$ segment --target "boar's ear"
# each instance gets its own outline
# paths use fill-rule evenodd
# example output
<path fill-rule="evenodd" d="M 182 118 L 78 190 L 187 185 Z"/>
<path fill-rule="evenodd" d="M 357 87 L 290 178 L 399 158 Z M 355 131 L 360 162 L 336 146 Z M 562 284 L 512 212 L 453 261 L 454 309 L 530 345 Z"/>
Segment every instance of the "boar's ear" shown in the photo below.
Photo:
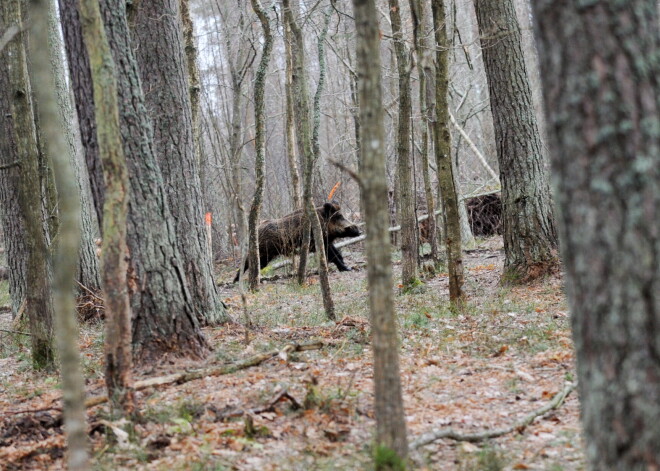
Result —
<path fill-rule="evenodd" d="M 330 218 L 335 211 L 333 203 L 329 202 L 325 202 L 323 206 L 323 210 L 322 213 L 325 218 Z"/>

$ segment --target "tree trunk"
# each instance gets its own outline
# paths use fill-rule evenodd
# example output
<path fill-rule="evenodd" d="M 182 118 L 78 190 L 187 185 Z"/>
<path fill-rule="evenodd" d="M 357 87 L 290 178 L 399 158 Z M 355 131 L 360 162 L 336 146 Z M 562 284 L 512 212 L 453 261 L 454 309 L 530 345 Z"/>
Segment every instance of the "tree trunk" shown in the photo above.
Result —
<path fill-rule="evenodd" d="M 133 313 L 133 346 L 135 361 L 143 364 L 157 359 L 167 352 L 197 358 L 202 357 L 207 351 L 208 346 L 199 328 L 199 323 L 193 309 L 183 268 L 184 263 L 178 251 L 174 223 L 165 192 L 165 186 L 155 156 L 150 122 L 146 109 L 137 64 L 131 46 L 124 2 L 120 0 L 103 0 L 101 4 L 104 21 L 117 70 L 118 86 L 118 98 L 124 154 L 127 159 L 131 191 L 129 205 L 127 242 L 131 256 L 128 283 Z"/>
<path fill-rule="evenodd" d="M 189 94 L 191 107 L 193 138 L 198 168 L 202 169 L 201 129 L 199 124 L 200 108 L 200 100 L 199 98 L 201 90 L 197 57 L 197 51 L 194 40 L 194 28 L 190 13 L 189 0 L 180 0 L 180 6 L 182 25 L 182 29 L 185 47 L 186 65 L 189 81 Z"/>
<path fill-rule="evenodd" d="M 265 80 L 272 49 L 273 41 L 270 25 L 270 21 L 259 0 L 251 0 L 251 5 L 261 24 L 264 36 L 264 42 L 261 59 L 256 74 L 254 95 L 255 131 L 255 146 L 256 150 L 255 167 L 255 190 L 248 220 L 249 241 L 248 248 L 249 272 L 249 289 L 255 292 L 258 288 L 260 266 L 259 259 L 258 226 L 263 194 L 264 176 L 264 161 L 266 132 L 264 114 L 264 102 Z"/>
<path fill-rule="evenodd" d="M 27 263 L 28 253 L 25 223 L 19 203 L 19 185 L 21 169 L 20 165 L 12 115 L 11 102 L 11 85 L 8 67 L 0 67 L 0 203 L 2 219 L 2 230 L 4 237 L 8 270 L 9 290 L 12 306 L 12 319 L 20 312 L 25 299 L 27 272 Z M 0 31 L 7 31 L 12 23 L 7 15 L 10 5 L 8 1 L 0 7 Z M 0 61 L 5 64 L 9 64 L 17 57 L 8 55 L 11 44 L 0 53 Z"/>
<path fill-rule="evenodd" d="M 429 132 L 430 124 L 433 120 L 434 107 L 433 86 L 432 76 L 433 72 L 432 60 L 430 56 L 429 46 L 427 37 L 430 33 L 430 29 L 427 24 L 426 4 L 420 0 L 409 0 L 413 23 L 414 44 L 419 80 L 419 93 L 420 113 L 422 117 L 421 130 L 421 166 L 428 214 L 435 214 L 435 200 L 429 172 Z M 428 238 L 431 249 L 431 258 L 435 264 L 439 261 L 436 217 L 429 217 L 428 222 Z"/>
<path fill-rule="evenodd" d="M 402 276 L 401 282 L 405 289 L 414 285 L 418 280 L 417 266 L 418 254 L 418 235 L 414 200 L 415 200 L 414 188 L 412 178 L 412 170 L 410 150 L 411 144 L 411 120 L 412 108 L 410 79 L 411 69 L 408 58 L 409 52 L 405 44 L 401 21 L 400 8 L 398 0 L 389 0 L 389 9 L 398 75 L 399 105 L 397 140 L 397 169 L 399 190 L 397 207 L 401 226 Z"/>
<path fill-rule="evenodd" d="M 74 109 L 72 94 L 68 86 L 64 66 L 66 62 L 64 55 L 64 47 L 60 34 L 60 29 L 57 12 L 53 11 L 49 18 L 49 45 L 57 95 L 59 115 L 66 138 L 67 147 L 78 188 L 78 193 L 80 201 L 76 211 L 79 212 L 81 239 L 76 279 L 84 288 L 78 287 L 78 291 L 83 294 L 87 294 L 87 290 L 94 292 L 101 292 L 101 277 L 95 239 L 100 236 L 98 222 L 92 204 L 92 196 L 80 138 L 77 117 Z M 58 157 L 49 153 L 54 160 Z M 49 6 L 55 8 L 54 4 L 49 2 Z"/>
<path fill-rule="evenodd" d="M 81 471 L 88 469 L 88 447 L 86 429 L 86 416 L 84 404 L 84 382 L 80 368 L 80 360 L 77 342 L 71 339 L 78 339 L 73 283 L 76 272 L 80 238 L 80 195 L 72 167 L 73 157 L 67 154 L 73 149 L 64 141 L 66 132 L 64 128 L 66 111 L 58 109 L 58 100 L 69 107 L 68 114 L 72 111 L 70 106 L 60 59 L 61 54 L 59 32 L 56 27 L 56 11 L 54 0 L 33 0 L 31 6 L 31 54 L 35 89 L 40 106 L 42 129 L 47 147 L 47 155 L 51 156 L 59 197 L 59 215 L 60 227 L 56 249 L 54 268 L 54 305 L 57 343 L 61 368 L 62 391 L 67 442 L 67 456 L 68 470 Z"/>
<path fill-rule="evenodd" d="M 179 252 L 183 260 L 181 268 L 186 275 L 193 306 L 200 322 L 212 324 L 226 322 L 228 318 L 214 283 L 212 266 L 204 229 L 203 202 L 197 162 L 195 158 L 189 85 L 185 64 L 182 28 L 178 0 L 155 0 L 147 2 L 138 2 L 131 34 L 144 90 L 148 90 L 145 96 L 148 112 L 153 121 L 155 150 L 164 179 L 169 203 L 174 219 Z"/>
<path fill-rule="evenodd" d="M 450 301 L 454 307 L 459 307 L 464 301 L 463 287 L 464 281 L 464 268 L 462 258 L 462 245 L 461 238 L 458 194 L 451 156 L 451 135 L 449 129 L 448 87 L 449 73 L 448 67 L 449 57 L 449 42 L 447 37 L 444 4 L 444 0 L 433 0 L 432 8 L 436 47 L 436 116 L 435 129 L 433 135 L 439 187 L 442 196 L 443 212 L 445 224 L 444 237 L 448 261 Z"/>
<path fill-rule="evenodd" d="M 105 185 L 102 256 L 103 270 L 103 287 L 105 310 L 105 383 L 114 409 L 128 415 L 134 411 L 131 340 L 131 306 L 127 287 L 128 251 L 126 242 L 129 187 L 128 172 L 122 146 L 117 99 L 117 89 L 114 64 L 97 0 L 81 0 L 80 9 L 84 41 L 88 51 L 94 88 L 95 114 L 97 124 L 99 151 L 102 160 Z"/>
<path fill-rule="evenodd" d="M 50 256 L 42 214 L 42 196 L 39 163 L 39 156 L 31 97 L 32 97 L 27 68 L 27 61 L 22 33 L 7 45 L 7 54 L 11 59 L 9 70 L 9 92 L 11 96 L 11 114 L 14 120 L 13 126 L 20 172 L 18 198 L 24 222 L 27 253 L 26 274 L 25 310 L 28 317 L 31 339 L 33 365 L 35 369 L 50 369 L 54 367 L 53 337 L 53 314 L 52 295 L 50 283 Z M 20 0 L 12 0 L 3 2 L 4 24 L 22 29 L 21 6 Z"/>
<path fill-rule="evenodd" d="M 296 138 L 294 122 L 294 105 L 292 77 L 293 75 L 293 62 L 291 42 L 293 41 L 291 33 L 291 29 L 288 24 L 284 24 L 284 36 L 286 61 L 285 78 L 286 112 L 286 140 L 287 158 L 291 177 L 292 197 L 294 205 L 294 209 L 302 209 L 300 183 L 300 178 L 296 148 Z"/>
<path fill-rule="evenodd" d="M 571 310 L 587 459 L 591 469 L 636 471 L 660 469 L 660 291 L 660 70 L 658 13 L 656 0 L 600 1 L 582 5 L 566 1 L 535 0 L 536 32 L 539 44 L 556 202 L 568 300 Z"/>
<path fill-rule="evenodd" d="M 84 156 L 87 165 L 89 180 L 98 227 L 102 227 L 102 221 L 104 198 L 104 187 L 102 163 L 99 154 L 96 124 L 93 91 L 88 53 L 84 44 L 78 9 L 78 0 L 58 0 L 64 40 L 67 53 L 67 60 L 75 102 Z"/>
<path fill-rule="evenodd" d="M 370 144 L 362 146 L 361 171 L 363 186 L 363 203 L 365 214 L 367 239 L 366 244 L 370 309 L 373 338 L 374 372 L 377 461 L 381 469 L 404 469 L 408 449 L 399 370 L 398 343 L 394 310 L 391 259 L 391 245 L 389 240 L 388 225 L 387 186 L 385 166 L 383 112 L 381 90 L 378 16 L 374 0 L 353 0 L 354 12 L 357 34 L 357 66 L 359 78 L 360 125 L 362 141 Z M 391 450 L 397 455 L 388 462 L 384 458 L 385 453 L 382 447 Z"/>
<path fill-rule="evenodd" d="M 505 254 L 504 280 L 511 282 L 525 282 L 544 275 L 557 268 L 557 239 L 547 174 L 521 43 L 521 35 L 512 0 L 477 0 L 475 3 L 487 76 L 494 122 L 501 181 L 503 211 L 502 218 Z"/>

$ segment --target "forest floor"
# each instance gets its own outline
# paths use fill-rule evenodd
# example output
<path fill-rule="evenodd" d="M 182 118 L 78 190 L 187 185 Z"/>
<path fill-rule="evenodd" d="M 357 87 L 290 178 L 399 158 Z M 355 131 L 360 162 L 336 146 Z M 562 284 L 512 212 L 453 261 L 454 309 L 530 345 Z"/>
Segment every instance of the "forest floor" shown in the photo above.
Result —
<path fill-rule="evenodd" d="M 235 373 L 147 389 L 137 393 L 142 417 L 134 424 L 113 423 L 104 404 L 88 410 L 94 469 L 205 470 L 372 470 L 370 453 L 374 428 L 372 369 L 364 255 L 358 251 L 345 254 L 354 271 L 330 274 L 338 321 L 329 323 L 325 318 L 316 276 L 310 278 L 309 286 L 299 287 L 286 277 L 264 283 L 258 293 L 247 295 L 248 311 L 253 327 L 247 332 L 239 325 L 203 329 L 214 350 L 205 361 L 192 362 L 168 358 L 137 373 L 141 379 L 206 366 L 230 363 L 295 342 L 323 341 L 321 349 L 281 355 Z M 574 361 L 569 322 L 560 274 L 524 287 L 510 288 L 499 286 L 503 257 L 501 238 L 491 238 L 465 254 L 468 305 L 460 315 L 449 310 L 447 273 L 428 275 L 416 293 L 402 294 L 397 288 L 396 305 L 401 343 L 401 373 L 409 441 L 435 429 L 450 428 L 459 433 L 471 433 L 507 427 L 550 401 L 574 376 Z M 32 373 L 29 360 L 29 341 L 0 332 L 0 470 L 63 469 L 64 439 L 58 412 L 60 392 L 56 375 Z M 411 469 L 472 471 L 483 470 L 584 470 L 577 395 L 574 391 L 559 407 L 537 418 L 531 425 L 488 441 L 473 443 L 442 439 L 413 451 Z M 102 331 L 100 323 L 83 325 L 80 341 L 89 394 L 102 394 Z M 244 317 L 240 293 L 235 285 L 221 284 L 222 295 L 237 321 Z M 0 314 L 0 329 L 11 329 L 9 314 Z M 230 280 L 234 272 L 227 268 L 219 274 L 219 280 Z M 6 299 L 6 282 L 0 286 L 0 299 Z M 400 269 L 395 253 L 395 274 Z"/>

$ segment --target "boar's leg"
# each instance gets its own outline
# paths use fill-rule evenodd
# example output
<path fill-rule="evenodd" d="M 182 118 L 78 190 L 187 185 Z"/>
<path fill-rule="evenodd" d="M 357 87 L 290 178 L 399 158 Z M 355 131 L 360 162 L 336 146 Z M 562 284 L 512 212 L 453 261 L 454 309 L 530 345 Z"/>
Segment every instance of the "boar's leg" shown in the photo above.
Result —
<path fill-rule="evenodd" d="M 351 271 L 352 269 L 345 264 L 343 257 L 339 249 L 335 247 L 333 243 L 326 243 L 327 251 L 327 255 L 328 263 L 334 263 L 339 271 Z"/>

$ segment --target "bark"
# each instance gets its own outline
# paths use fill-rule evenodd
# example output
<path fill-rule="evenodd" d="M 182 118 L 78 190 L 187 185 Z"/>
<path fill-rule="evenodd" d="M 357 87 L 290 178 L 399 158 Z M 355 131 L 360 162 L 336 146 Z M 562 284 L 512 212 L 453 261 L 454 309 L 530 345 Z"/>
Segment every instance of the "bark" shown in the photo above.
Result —
<path fill-rule="evenodd" d="M 323 30 L 318 38 L 317 43 L 319 70 L 319 78 L 313 104 L 313 124 L 311 141 L 312 154 L 307 159 L 306 178 L 314 169 L 320 156 L 319 130 L 320 128 L 321 98 L 326 78 L 326 71 L 324 45 L 330 22 L 333 7 L 331 5 L 325 13 Z M 317 252 L 317 258 L 319 262 L 319 276 L 325 312 L 328 319 L 335 320 L 335 313 L 334 302 L 332 298 L 328 274 L 328 263 L 325 246 L 328 242 L 324 240 L 321 223 L 311 197 L 306 202 L 307 216 L 311 221 L 315 247 L 321 248 Z M 305 183 L 311 188 L 312 184 L 311 179 Z M 317 184 L 321 186 L 320 178 L 317 178 Z"/>
<path fill-rule="evenodd" d="M 78 120 L 85 161 L 87 165 L 89 180 L 98 227 L 102 226 L 104 195 L 103 171 L 98 146 L 93 90 L 88 53 L 84 44 L 78 9 L 78 0 L 58 0 L 62 26 L 63 35 L 67 53 L 67 59 Z"/>
<path fill-rule="evenodd" d="M 103 0 L 101 4 L 104 21 L 117 72 L 118 84 L 118 100 L 124 154 L 127 158 L 131 192 L 129 204 L 127 241 L 130 253 L 130 264 L 128 284 L 134 318 L 132 332 L 135 361 L 144 364 L 171 352 L 182 356 L 201 357 L 207 352 L 208 346 L 199 328 L 199 324 L 192 305 L 183 268 L 184 263 L 178 251 L 177 240 L 173 219 L 166 196 L 164 182 L 155 157 L 152 131 L 145 105 L 137 64 L 131 46 L 125 6 L 123 0 Z"/>
<path fill-rule="evenodd" d="M 311 239 L 311 220 L 308 201 L 312 199 L 311 188 L 311 183 L 313 176 L 313 169 L 307 165 L 312 157 L 311 141 L 309 100 L 305 68 L 304 43 L 301 31 L 294 16 L 297 0 L 291 5 L 290 0 L 283 0 L 283 6 L 285 22 L 291 30 L 292 66 L 292 79 L 297 145 L 303 169 L 303 188 L 302 203 L 305 208 L 306 216 L 304 220 L 302 250 L 301 248 L 297 276 L 297 282 L 301 285 L 305 283 L 305 278 L 308 254 L 308 249 Z M 324 255 L 323 247 L 316 247 L 320 257 Z"/>
<path fill-rule="evenodd" d="M 435 202 L 429 169 L 429 130 L 433 117 L 434 104 L 433 89 L 433 69 L 427 36 L 431 34 L 427 24 L 425 3 L 420 0 L 409 0 L 410 8 L 412 16 L 415 54 L 417 61 L 417 68 L 419 79 L 419 93 L 420 113 L 422 117 L 421 130 L 421 168 L 427 205 L 427 211 L 430 215 L 435 213 Z M 428 236 L 431 249 L 431 258 L 435 264 L 439 261 L 438 248 L 438 240 L 435 216 L 428 219 Z"/>
<path fill-rule="evenodd" d="M 8 269 L 9 291 L 11 298 L 12 318 L 16 317 L 25 299 L 27 272 L 27 244 L 25 224 L 19 203 L 19 185 L 21 170 L 12 116 L 9 71 L 9 67 L 0 67 L 0 205 L 2 209 L 2 224 Z M 6 1 L 0 8 L 0 31 L 5 31 L 12 26 L 7 14 L 10 3 Z M 11 64 L 11 59 L 8 50 L 12 45 L 8 45 L 0 54 L 0 61 L 4 64 Z"/>
<path fill-rule="evenodd" d="M 186 67 L 188 73 L 190 102 L 191 106 L 193 137 L 198 168 L 202 169 L 201 129 L 199 123 L 200 97 L 200 82 L 197 55 L 197 51 L 194 40 L 194 32 L 193 23 L 190 14 L 189 0 L 180 0 L 180 6 L 182 25 L 182 29 L 185 47 Z"/>
<path fill-rule="evenodd" d="M 302 208 L 300 184 L 300 174 L 298 168 L 298 162 L 296 148 L 296 138 L 294 120 L 294 109 L 293 86 L 292 82 L 293 78 L 293 61 L 291 43 L 293 39 L 291 35 L 291 29 L 286 23 L 284 27 L 285 56 L 286 58 L 285 81 L 286 109 L 286 141 L 287 157 L 291 179 L 291 184 L 292 198 L 294 205 L 294 209 L 298 209 Z"/>
<path fill-rule="evenodd" d="M 259 261 L 258 225 L 263 195 L 264 175 L 264 161 L 266 132 L 264 114 L 264 101 L 265 81 L 273 45 L 273 37 L 270 26 L 270 21 L 259 0 L 251 0 L 252 8 L 259 19 L 263 30 L 264 40 L 261 59 L 256 73 L 254 96 L 255 129 L 255 146 L 256 150 L 255 165 L 255 190 L 248 218 L 249 241 L 248 246 L 248 259 L 250 264 L 249 275 L 249 287 L 252 292 L 258 290 L 260 268 Z"/>
<path fill-rule="evenodd" d="M 66 79 L 64 51 L 64 47 L 60 34 L 60 29 L 57 12 L 53 11 L 48 20 L 49 34 L 50 62 L 54 74 L 58 105 L 59 116 L 65 135 L 68 153 L 70 158 L 78 188 L 79 202 L 77 209 L 79 216 L 79 224 L 81 235 L 81 239 L 76 277 L 77 281 L 85 287 L 78 290 L 83 294 L 87 293 L 86 289 L 96 292 L 101 291 L 101 277 L 95 239 L 100 236 L 97 219 L 92 204 L 92 196 L 80 138 L 77 117 L 73 108 L 73 98 Z M 48 6 L 54 9 L 54 5 L 49 1 Z M 51 154 L 54 160 L 59 156 Z"/>
<path fill-rule="evenodd" d="M 386 447 L 395 452 L 400 462 L 380 463 L 382 468 L 404 466 L 407 455 L 407 441 L 399 370 L 398 343 L 394 313 L 391 259 L 391 246 L 387 229 L 388 225 L 387 186 L 385 167 L 383 111 L 381 91 L 379 41 L 379 28 L 374 0 L 353 0 L 357 36 L 357 66 L 359 78 L 360 127 L 362 142 L 368 144 L 361 146 L 361 174 L 363 185 L 363 203 L 365 214 L 367 239 L 366 244 L 370 310 L 373 339 L 376 434 L 376 446 Z"/>
<path fill-rule="evenodd" d="M 658 13 L 656 0 L 598 1 L 583 5 L 572 2 L 535 0 L 536 28 L 546 103 L 555 200 L 558 206 L 558 223 L 576 353 L 586 454 L 591 469 L 625 470 L 630 471 L 660 469 L 660 295 L 660 112 L 660 71 Z"/>
<path fill-rule="evenodd" d="M 179 0 L 156 0 L 137 3 L 131 34 L 143 87 L 147 92 L 145 96 L 148 114 L 152 119 L 154 127 L 154 147 L 165 184 L 167 196 L 174 219 L 179 252 L 183 260 L 182 267 L 186 277 L 193 306 L 200 322 L 214 324 L 227 321 L 228 317 L 216 290 L 204 226 L 204 212 L 198 166 L 195 158 L 189 85 L 186 69 L 179 6 Z"/>
<path fill-rule="evenodd" d="M 49 369 L 54 367 L 53 334 L 53 310 L 50 280 L 50 256 L 42 210 L 42 193 L 38 146 L 31 99 L 32 95 L 28 74 L 26 53 L 24 47 L 25 41 L 23 32 L 7 45 L 7 53 L 11 60 L 9 71 L 9 91 L 11 98 L 11 113 L 13 117 L 14 136 L 20 168 L 20 175 L 18 185 L 18 199 L 24 222 L 27 254 L 26 273 L 25 311 L 28 317 L 31 339 L 33 365 L 35 369 Z M 22 29 L 21 6 L 20 0 L 3 2 L 4 24 L 15 25 Z"/>
<path fill-rule="evenodd" d="M 122 147 L 117 100 L 117 88 L 114 65 L 98 3 L 94 0 L 81 0 L 80 9 L 84 41 L 88 51 L 94 88 L 95 114 L 97 124 L 99 151 L 103 164 L 105 187 L 105 196 L 103 218 L 103 243 L 102 248 L 104 304 L 105 310 L 105 381 L 114 409 L 128 415 L 134 411 L 134 394 L 132 386 L 131 317 L 130 300 L 126 282 L 128 269 L 126 240 L 129 186 L 128 172 Z"/>
<path fill-rule="evenodd" d="M 521 44 L 521 35 L 512 0 L 477 0 L 475 3 L 493 115 L 502 190 L 503 213 L 502 218 L 505 254 L 504 281 L 525 282 L 541 276 L 557 268 L 557 238 L 547 173 L 530 87 Z"/>
<path fill-rule="evenodd" d="M 414 285 L 418 280 L 417 266 L 418 252 L 418 235 L 414 200 L 415 200 L 410 149 L 411 145 L 411 123 L 412 107 L 410 78 L 411 66 L 408 59 L 409 53 L 405 44 L 401 21 L 400 8 L 398 0 L 389 0 L 389 9 L 398 75 L 399 106 L 397 139 L 396 143 L 397 151 L 397 168 L 399 191 L 397 205 L 399 220 L 401 225 L 402 275 L 401 283 L 406 287 Z"/>
<path fill-rule="evenodd" d="M 60 226 L 55 257 L 54 279 L 53 283 L 56 332 L 60 364 L 65 428 L 67 440 L 67 462 L 69 470 L 80 471 L 89 469 L 84 398 L 84 383 L 80 368 L 80 361 L 77 342 L 70 340 L 78 338 L 73 282 L 76 272 L 80 241 L 80 196 L 72 166 L 71 148 L 65 140 L 65 135 L 63 110 L 59 109 L 58 100 L 69 95 L 61 88 L 64 81 L 63 70 L 58 60 L 60 55 L 58 29 L 53 27 L 56 21 L 56 12 L 54 0 L 32 0 L 31 5 L 31 57 L 33 65 L 35 90 L 40 106 L 40 120 L 48 154 L 52 156 L 52 162 L 59 198 L 59 216 Z"/>
<path fill-rule="evenodd" d="M 434 143 L 435 157 L 437 168 L 439 189 L 442 196 L 443 212 L 445 224 L 444 237 L 448 262 L 450 301 L 454 307 L 459 307 L 464 301 L 463 287 L 464 281 L 464 268 L 462 258 L 462 246 L 460 226 L 459 204 L 457 186 L 451 156 L 451 141 L 448 97 L 449 61 L 449 43 L 446 30 L 444 0 L 433 0 L 432 5 L 433 20 L 435 32 L 436 54 L 436 81 L 435 85 L 436 119 L 434 126 Z"/>

